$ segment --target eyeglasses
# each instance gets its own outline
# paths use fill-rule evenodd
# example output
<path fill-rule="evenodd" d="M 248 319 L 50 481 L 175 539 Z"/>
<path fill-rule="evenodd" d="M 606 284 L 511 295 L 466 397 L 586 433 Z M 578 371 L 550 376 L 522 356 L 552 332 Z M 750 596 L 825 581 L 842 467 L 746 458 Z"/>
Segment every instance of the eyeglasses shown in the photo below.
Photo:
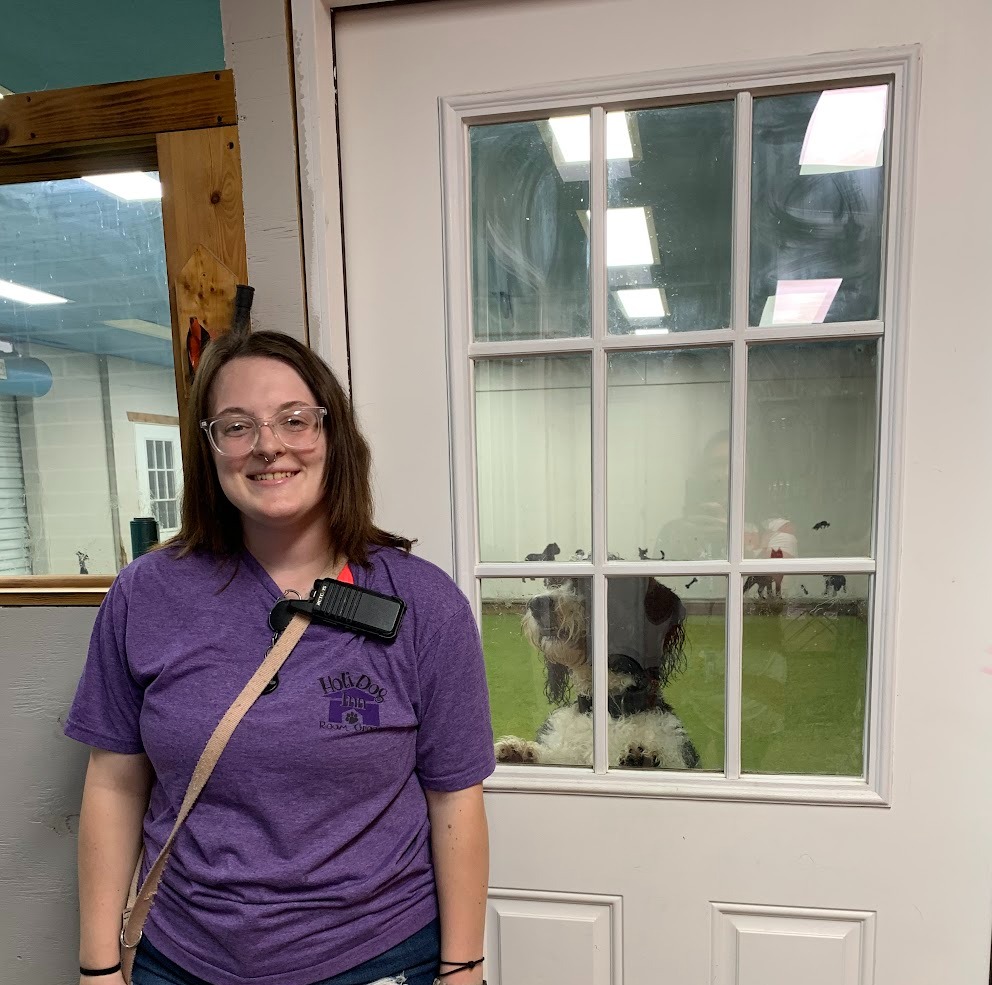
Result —
<path fill-rule="evenodd" d="M 325 407 L 305 407 L 284 411 L 271 420 L 259 420 L 247 415 L 224 415 L 200 421 L 200 426 L 206 433 L 211 445 L 219 454 L 227 456 L 240 456 L 250 454 L 257 446 L 263 426 L 268 426 L 276 438 L 287 448 L 302 449 L 313 447 L 320 438 L 323 418 L 328 414 Z"/>

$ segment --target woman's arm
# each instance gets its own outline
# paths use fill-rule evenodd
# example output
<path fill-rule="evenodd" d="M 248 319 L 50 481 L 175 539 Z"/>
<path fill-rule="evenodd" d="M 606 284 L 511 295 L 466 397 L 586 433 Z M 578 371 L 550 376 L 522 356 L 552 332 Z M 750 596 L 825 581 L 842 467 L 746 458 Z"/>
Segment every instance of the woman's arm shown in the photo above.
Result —
<path fill-rule="evenodd" d="M 99 969 L 114 966 L 120 959 L 121 916 L 140 849 L 142 820 L 147 807 L 152 775 L 150 764 L 145 754 L 126 755 L 92 748 L 84 784 L 78 840 L 78 867 L 80 918 L 80 965 L 89 968 Z M 80 979 L 88 983 L 113 983 L 116 979 L 108 977 Z"/>
<path fill-rule="evenodd" d="M 482 783 L 453 793 L 425 790 L 431 826 L 431 839 L 441 923 L 441 959 L 460 963 L 482 957 L 489 870 L 489 844 Z M 483 981 L 483 966 L 455 973 L 441 979 L 446 985 L 477 985 Z M 451 965 L 441 965 L 442 974 Z"/>

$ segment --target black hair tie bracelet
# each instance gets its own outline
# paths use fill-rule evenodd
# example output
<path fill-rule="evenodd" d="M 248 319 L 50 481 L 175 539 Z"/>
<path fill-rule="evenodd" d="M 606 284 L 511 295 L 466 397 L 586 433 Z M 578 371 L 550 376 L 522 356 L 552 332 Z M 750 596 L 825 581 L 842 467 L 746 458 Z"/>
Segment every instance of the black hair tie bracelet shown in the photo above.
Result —
<path fill-rule="evenodd" d="M 91 977 L 107 976 L 122 970 L 122 965 L 119 961 L 115 966 L 102 969 L 90 969 L 80 966 L 79 970 L 80 976 Z"/>
<path fill-rule="evenodd" d="M 471 970 L 484 962 L 484 957 L 479 957 L 481 958 L 466 962 L 456 962 L 441 960 L 440 964 L 444 966 L 450 966 L 447 971 L 440 972 L 438 976 L 435 980 L 435 985 L 443 985 L 442 979 L 461 971 Z M 481 985 L 486 985 L 485 979 Z"/>

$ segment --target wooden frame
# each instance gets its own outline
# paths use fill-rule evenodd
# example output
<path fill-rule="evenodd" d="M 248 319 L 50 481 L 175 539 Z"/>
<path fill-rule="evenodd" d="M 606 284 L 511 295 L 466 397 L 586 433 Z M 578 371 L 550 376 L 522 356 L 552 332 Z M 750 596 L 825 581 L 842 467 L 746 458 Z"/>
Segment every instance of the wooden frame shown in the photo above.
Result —
<path fill-rule="evenodd" d="M 158 169 L 163 188 L 162 208 L 179 408 L 186 388 L 179 357 L 182 338 L 177 316 L 176 278 L 197 245 L 206 249 L 245 283 L 247 274 L 239 142 L 233 72 L 220 71 L 51 91 L 8 95 L 0 101 L 0 184 L 72 178 L 95 170 Z M 53 605 L 99 605 L 113 580 L 113 575 L 57 575 L 0 577 L 0 606 Z"/>

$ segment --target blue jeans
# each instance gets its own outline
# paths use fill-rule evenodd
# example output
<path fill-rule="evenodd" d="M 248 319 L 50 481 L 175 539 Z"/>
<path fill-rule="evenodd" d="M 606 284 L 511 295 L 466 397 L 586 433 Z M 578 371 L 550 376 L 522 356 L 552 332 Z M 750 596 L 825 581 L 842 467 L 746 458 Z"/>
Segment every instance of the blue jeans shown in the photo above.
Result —
<path fill-rule="evenodd" d="M 439 920 L 435 920 L 424 928 L 383 954 L 347 971 L 313 985 L 368 985 L 381 979 L 396 978 L 407 985 L 432 985 L 438 972 L 440 947 Z M 132 985 L 209 985 L 211 984 L 187 972 L 159 952 L 146 939 L 142 939 L 137 951 L 132 976 Z"/>

